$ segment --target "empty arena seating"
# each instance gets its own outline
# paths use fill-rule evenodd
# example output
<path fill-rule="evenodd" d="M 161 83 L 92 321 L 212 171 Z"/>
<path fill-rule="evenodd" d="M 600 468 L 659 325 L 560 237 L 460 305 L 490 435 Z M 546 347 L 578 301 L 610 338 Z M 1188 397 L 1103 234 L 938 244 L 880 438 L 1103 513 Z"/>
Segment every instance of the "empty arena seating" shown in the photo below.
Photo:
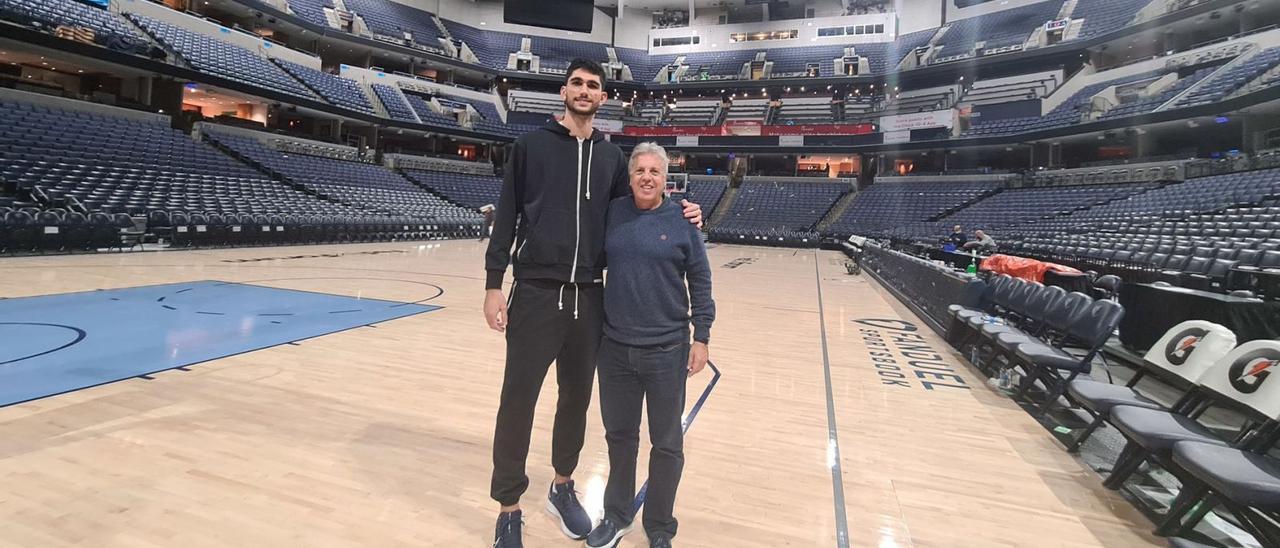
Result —
<path fill-rule="evenodd" d="M 344 4 L 349 11 L 361 16 L 372 33 L 393 38 L 402 41 L 407 33 L 416 44 L 441 52 L 438 40 L 440 33 L 434 22 L 434 17 L 431 13 L 391 0 L 344 0 Z"/>
<path fill-rule="evenodd" d="M 674 62 L 678 56 L 674 55 L 649 55 L 647 50 L 621 47 L 615 47 L 618 60 L 629 67 L 634 81 L 643 82 L 652 82 L 661 68 Z"/>
<path fill-rule="evenodd" d="M 137 43 L 145 43 L 146 39 L 127 23 L 106 10 L 71 0 L 0 0 L 0 18 L 28 25 L 37 24 L 47 30 L 52 30 L 59 26 L 71 26 L 92 29 L 95 34 L 94 38 L 97 43 L 106 44 L 111 37 L 118 37 Z"/>
<path fill-rule="evenodd" d="M 446 19 L 440 19 L 455 40 L 466 43 L 479 60 L 482 65 L 498 69 L 507 69 L 509 54 L 520 50 L 521 36 L 517 34 L 482 30 L 474 27 Z"/>
<path fill-rule="evenodd" d="M 656 123 L 665 117 L 667 109 L 667 105 L 665 101 L 661 99 L 655 99 L 651 100 L 643 100 L 635 102 L 631 107 L 638 115 L 646 120 L 647 125 L 651 125 Z"/>
<path fill-rule="evenodd" d="M 885 234 L 887 230 L 910 223 L 927 221 L 998 190 L 1002 186 L 998 180 L 984 181 L 936 182 L 880 182 L 872 185 L 855 196 L 852 203 L 825 232 L 843 239 L 851 235 L 876 236 Z"/>
<path fill-rule="evenodd" d="M 392 86 L 381 84 L 372 84 L 371 87 L 391 119 L 412 122 L 417 122 L 419 121 L 410 105 L 407 101 L 405 95 L 397 88 Z"/>
<path fill-rule="evenodd" d="M 153 210 L 235 213 L 257 213 L 336 214 L 350 211 L 349 207 L 312 197 L 279 183 L 174 129 L 166 122 L 150 122 L 6 101 L 0 109 L 0 147 L 4 148 L 3 179 L 21 190 L 40 186 L 54 201 L 74 197 L 93 212 L 143 214 Z M 67 134 L 65 127 L 76 127 L 75 134 Z"/>
<path fill-rule="evenodd" d="M 507 119 L 504 125 L 509 134 L 518 135 L 539 128 L 553 118 L 549 115 L 523 112 L 513 110 L 507 112 Z"/>
<path fill-rule="evenodd" d="M 685 61 L 689 68 L 684 76 L 684 80 L 695 80 L 700 79 L 700 74 L 704 71 L 712 77 L 737 77 L 741 72 L 745 64 L 753 60 L 758 52 L 757 50 L 746 50 L 703 52 L 690 53 L 685 56 Z"/>
<path fill-rule="evenodd" d="M 498 204 L 502 183 L 501 179 L 493 176 L 474 175 L 439 171 L 431 171 L 411 169 L 402 171 L 408 179 L 437 193 L 454 202 L 475 211 L 487 204 Z"/>
<path fill-rule="evenodd" d="M 830 123 L 836 118 L 832 100 L 828 97 L 784 97 L 780 102 L 777 118 L 777 122 L 782 124 L 793 123 L 797 124 Z"/>
<path fill-rule="evenodd" d="M 479 115 L 478 119 L 473 117 L 472 122 L 475 129 L 486 132 L 507 135 L 520 135 L 528 129 L 504 123 L 496 106 L 491 102 L 475 99 L 468 99 L 460 97 L 452 97 L 457 100 L 472 106 Z"/>
<path fill-rule="evenodd" d="M 1172 184 L 1137 195 L 1069 215 L 1061 219 L 1061 223 L 1049 227 L 1070 231 L 1093 229 L 1110 230 L 1166 220 L 1175 220 L 1196 214 L 1218 210 L 1233 206 L 1244 206 L 1259 203 L 1270 196 L 1280 194 L 1280 170 L 1267 169 L 1194 178 L 1181 183 Z"/>
<path fill-rule="evenodd" d="M 771 49 L 767 51 L 767 60 L 774 62 L 770 73 L 772 77 L 793 76 L 805 76 L 808 64 L 814 63 L 818 64 L 819 76 L 834 76 L 834 59 L 842 57 L 845 45 L 826 45 L 821 46 L 792 47 Z M 857 44 L 856 48 L 862 48 L 863 44 Z"/>
<path fill-rule="evenodd" d="M 901 93 L 893 95 L 886 105 L 884 109 L 887 114 L 898 113 L 907 113 L 949 109 L 955 104 L 957 95 L 954 86 L 942 87 Z"/>
<path fill-rule="evenodd" d="M 882 96 L 874 96 L 854 95 L 837 104 L 836 113 L 841 121 L 851 122 L 860 121 L 870 121 L 871 118 L 878 117 L 884 101 Z"/>
<path fill-rule="evenodd" d="M 1153 80 L 1161 76 L 1165 71 L 1155 70 L 1116 78 L 1095 83 L 1088 85 L 1076 92 L 1062 103 L 1044 115 L 1034 129 L 1047 129 L 1069 125 L 1082 122 L 1085 116 L 1091 112 L 1091 98 L 1109 87 L 1125 85 L 1143 81 Z"/>
<path fill-rule="evenodd" d="M 938 29 L 933 28 L 899 35 L 890 46 L 891 55 L 889 57 L 890 64 L 889 68 L 896 68 L 899 63 L 909 54 L 917 48 L 926 46 L 934 36 Z"/>
<path fill-rule="evenodd" d="M 210 131 L 208 137 L 239 155 L 246 160 L 292 183 L 300 185 L 323 196 L 376 213 L 452 222 L 478 221 L 478 214 L 448 203 L 407 180 L 399 174 L 381 165 L 286 153 L 271 149 L 255 138 Z"/>
<path fill-rule="evenodd" d="M 781 104 L 778 108 L 777 123 L 784 124 L 792 123 L 799 124 L 832 123 L 836 118 L 836 110 L 832 108 L 831 97 L 782 97 Z"/>
<path fill-rule="evenodd" d="M 428 102 L 428 98 L 412 93 L 405 93 L 403 95 L 412 109 L 423 123 L 448 127 L 458 127 L 457 118 L 451 113 L 447 114 L 435 111 Z"/>
<path fill-rule="evenodd" d="M 698 204 L 702 209 L 704 219 L 710 219 L 720 202 L 728 186 L 727 180 L 701 180 L 691 177 L 687 184 L 687 199 Z"/>
<path fill-rule="evenodd" d="M 1280 47 L 1273 47 L 1261 51 L 1215 74 L 1208 80 L 1178 100 L 1175 106 L 1184 107 L 1212 103 L 1227 97 L 1280 64 Z"/>
<path fill-rule="evenodd" d="M 670 104 L 666 120 L 673 125 L 683 125 L 702 126 L 711 125 L 714 121 L 716 115 L 720 108 L 720 100 L 688 100 Z"/>
<path fill-rule="evenodd" d="M 1135 195 L 1157 187 L 1159 183 L 1130 183 L 1126 184 L 1115 184 L 1008 189 L 941 218 L 928 234 L 942 234 L 952 226 L 959 224 L 967 230 L 983 229 L 990 233 L 999 233 L 999 229 L 1013 225 L 1036 222 L 1047 217 L 1053 217 Z"/>
<path fill-rule="evenodd" d="M 1041 124 L 1041 117 L 1018 117 L 993 120 L 989 119 L 983 119 L 973 120 L 969 128 L 963 132 L 964 136 L 1000 135 L 1011 133 L 1017 133 L 1039 129 Z"/>
<path fill-rule="evenodd" d="M 1119 29 L 1129 24 L 1140 10 L 1152 2 L 1152 0 L 1078 0 L 1072 15 L 1072 19 L 1083 19 L 1082 25 L 1077 37 L 1081 39 L 1085 39 Z"/>
<path fill-rule="evenodd" d="M 278 59 L 272 59 L 281 67 L 332 104 L 368 114 L 373 114 L 373 108 L 367 96 L 359 84 L 354 80 L 323 72 L 295 63 Z"/>
<path fill-rule="evenodd" d="M 1101 81 L 1084 86 L 1042 117 L 1025 117 L 995 120 L 975 120 L 964 134 L 976 136 L 1024 132 L 1058 128 L 1074 124 L 1092 121 L 1094 115 L 1099 114 L 1098 119 L 1113 118 L 1136 115 L 1152 111 L 1166 103 L 1179 93 L 1212 74 L 1215 68 L 1203 68 L 1181 78 L 1161 91 L 1144 95 L 1151 85 L 1155 85 L 1160 78 L 1171 73 L 1166 69 L 1148 71 Z M 1121 103 L 1110 110 L 1096 110 L 1092 102 L 1093 97 L 1114 85 L 1118 91 L 1130 89 L 1142 91 L 1126 98 L 1122 93 Z"/>
<path fill-rule="evenodd" d="M 526 91 L 520 90 L 511 90 L 508 94 L 508 101 L 511 111 L 515 111 L 538 114 L 546 116 L 560 115 L 565 109 L 563 100 L 558 94 Z M 620 120 L 626 116 L 622 103 L 614 98 L 609 98 L 601 106 L 596 115 L 597 119 Z M 488 106 L 476 106 L 477 110 L 483 110 L 493 109 L 493 114 L 497 115 L 496 108 L 492 104 L 484 103 Z"/>
<path fill-rule="evenodd" d="M 442 116 L 445 120 L 445 124 L 455 123 L 456 118 L 453 112 L 467 112 L 468 105 L 475 111 L 475 115 L 471 116 L 469 122 L 473 129 L 503 135 L 518 135 L 517 131 L 523 133 L 524 129 L 517 127 L 509 127 L 503 123 L 496 106 L 490 101 L 456 95 L 437 92 L 435 99 L 444 109 L 444 114 L 438 114 L 431 112 L 428 105 L 420 99 L 410 94 L 406 94 L 410 99 L 410 103 L 424 120 Z M 428 114 L 424 116 L 423 108 L 427 109 Z"/>
<path fill-rule="evenodd" d="M 746 182 L 739 188 L 726 216 L 710 229 L 710 236 L 720 241 L 733 241 L 781 244 L 798 244 L 817 242 L 817 234 L 814 230 L 816 225 L 842 195 L 850 190 L 847 185 L 827 182 L 764 182 Z"/>
<path fill-rule="evenodd" d="M 318 100 L 314 94 L 282 69 L 256 53 L 159 20 L 136 14 L 128 15 L 150 34 L 173 49 L 196 70 L 246 84 L 305 99 Z"/>
<path fill-rule="evenodd" d="M 995 80 L 981 80 L 964 90 L 957 104 L 975 106 L 1037 99 L 1046 97 L 1056 89 L 1059 83 L 1057 77 L 1053 75 L 1042 75 L 1038 76 L 1014 79 L 1010 78 Z"/>
<path fill-rule="evenodd" d="M 1280 256 L 1273 238 L 1280 227 L 1280 204 L 1274 197 L 1280 194 L 1280 170 L 1273 168 L 1196 178 L 1182 183 L 1174 183 L 1063 216 L 1004 229 L 1012 246 L 1018 253 L 1068 262 L 1083 263 L 1096 268 L 1110 267 L 1163 272 L 1160 276 L 1166 281 L 1202 288 L 1229 288 L 1227 277 L 1231 271 L 1240 267 L 1274 267 L 1280 264 Z"/>
<path fill-rule="evenodd" d="M 602 63 L 608 59 L 605 43 L 593 42 L 555 38 L 543 36 L 531 36 L 531 52 L 539 57 L 543 67 L 554 66 L 561 69 L 566 68 L 571 61 L 578 58 L 591 60 Z"/>
<path fill-rule="evenodd" d="M 324 8 L 334 8 L 333 0 L 288 0 L 287 4 L 291 11 L 303 19 L 311 23 L 324 27 L 328 27 L 328 20 L 325 14 Z"/>
<path fill-rule="evenodd" d="M 943 62 L 972 57 L 983 52 L 1020 50 L 1033 31 L 1046 22 L 1055 19 L 1063 0 L 1048 0 L 1038 3 L 956 21 L 944 27 L 945 31 L 935 44 L 941 49 L 935 56 L 935 62 Z M 983 43 L 982 51 L 975 51 L 979 42 Z"/>
<path fill-rule="evenodd" d="M 886 74 L 890 67 L 889 63 L 891 52 L 895 55 L 906 55 L 894 42 L 872 42 L 852 45 L 855 55 L 867 59 L 869 74 Z"/>
<path fill-rule="evenodd" d="M 740 99 L 731 102 L 731 106 L 726 115 L 726 120 L 731 122 L 738 121 L 756 121 L 763 122 L 768 112 L 770 103 L 769 99 Z"/>
<path fill-rule="evenodd" d="M 1158 92 L 1150 92 L 1138 94 L 1120 95 L 1121 103 L 1106 111 L 1100 119 L 1105 119 L 1142 114 L 1152 111 L 1161 106 L 1185 90 L 1212 74 L 1217 67 L 1200 69 L 1191 74 L 1181 78 L 1177 82 Z"/>
<path fill-rule="evenodd" d="M 514 89 L 508 92 L 508 103 L 511 110 L 525 112 L 539 113 L 549 115 L 560 113 L 564 110 L 563 100 L 557 94 L 534 92 Z"/>

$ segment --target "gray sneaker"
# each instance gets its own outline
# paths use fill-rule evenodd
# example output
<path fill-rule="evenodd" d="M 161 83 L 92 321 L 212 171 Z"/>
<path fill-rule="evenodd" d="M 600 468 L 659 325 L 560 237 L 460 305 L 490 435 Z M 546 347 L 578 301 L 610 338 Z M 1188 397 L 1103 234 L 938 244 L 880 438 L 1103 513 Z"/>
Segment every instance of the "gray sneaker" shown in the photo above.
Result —
<path fill-rule="evenodd" d="M 606 517 L 591 531 L 586 540 L 586 545 L 590 548 L 611 548 L 615 547 L 621 538 L 626 534 L 632 530 L 630 525 L 620 527 L 611 520 Z"/>
<path fill-rule="evenodd" d="M 650 548 L 671 548 L 672 544 L 671 537 L 665 534 L 657 534 L 649 537 L 649 544 Z"/>

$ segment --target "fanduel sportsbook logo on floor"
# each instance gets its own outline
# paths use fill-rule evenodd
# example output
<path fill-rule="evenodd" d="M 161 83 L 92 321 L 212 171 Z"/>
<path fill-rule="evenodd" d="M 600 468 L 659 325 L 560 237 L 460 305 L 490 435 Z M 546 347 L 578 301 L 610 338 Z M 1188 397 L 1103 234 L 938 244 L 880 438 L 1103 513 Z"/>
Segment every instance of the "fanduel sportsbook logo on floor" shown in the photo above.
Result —
<path fill-rule="evenodd" d="M 872 362 L 884 385 L 911 388 L 923 388 L 927 390 L 952 389 L 970 389 L 963 378 L 956 374 L 955 369 L 946 363 L 940 354 L 930 347 L 916 325 L 906 321 L 894 319 L 857 319 L 852 321 L 863 326 L 859 330 Z"/>

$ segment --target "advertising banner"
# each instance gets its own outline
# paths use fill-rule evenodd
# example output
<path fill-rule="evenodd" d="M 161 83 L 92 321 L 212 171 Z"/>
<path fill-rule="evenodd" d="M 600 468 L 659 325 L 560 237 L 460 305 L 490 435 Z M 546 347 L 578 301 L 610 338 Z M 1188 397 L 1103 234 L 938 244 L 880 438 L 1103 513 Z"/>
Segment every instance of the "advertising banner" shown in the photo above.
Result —
<path fill-rule="evenodd" d="M 955 110 L 944 110 L 884 116 L 880 118 L 880 130 L 887 132 L 891 131 L 920 129 L 936 127 L 952 127 L 955 119 Z"/>

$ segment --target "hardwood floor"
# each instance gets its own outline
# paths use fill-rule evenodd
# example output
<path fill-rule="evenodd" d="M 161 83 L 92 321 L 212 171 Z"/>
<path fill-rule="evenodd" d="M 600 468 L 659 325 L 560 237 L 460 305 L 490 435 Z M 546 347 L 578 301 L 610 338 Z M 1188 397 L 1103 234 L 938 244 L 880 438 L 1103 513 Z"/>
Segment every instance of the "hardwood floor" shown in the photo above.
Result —
<path fill-rule="evenodd" d="M 215 280 L 444 306 L 440 310 L 159 373 L 152 380 L 131 379 L 0 409 L 0 546 L 194 547 L 213 546 L 489 546 L 497 505 L 488 498 L 491 440 L 502 369 L 504 338 L 486 328 L 481 314 L 483 243 L 458 241 L 11 258 L 0 260 L 0 298 L 200 280 Z M 1148 521 L 1064 450 L 1021 409 L 985 386 L 935 335 L 868 277 L 846 275 L 839 253 L 718 246 L 710 250 L 718 314 L 710 358 L 723 374 L 690 427 L 686 442 L 686 466 L 676 509 L 682 546 L 834 546 L 843 514 L 850 546 L 1159 546 Z M 550 433 L 556 393 L 553 376 L 543 386 L 529 460 L 532 486 L 524 498 L 528 546 L 575 546 L 541 509 L 550 471 Z M 577 481 L 585 506 L 598 516 L 608 462 L 597 405 L 593 404 Z M 712 379 L 709 369 L 689 382 L 691 407 Z M 820 280 L 827 347 L 825 369 L 818 296 Z M 647 545 L 638 529 L 621 546 Z M 642 434 L 641 479 L 648 439 Z"/>

